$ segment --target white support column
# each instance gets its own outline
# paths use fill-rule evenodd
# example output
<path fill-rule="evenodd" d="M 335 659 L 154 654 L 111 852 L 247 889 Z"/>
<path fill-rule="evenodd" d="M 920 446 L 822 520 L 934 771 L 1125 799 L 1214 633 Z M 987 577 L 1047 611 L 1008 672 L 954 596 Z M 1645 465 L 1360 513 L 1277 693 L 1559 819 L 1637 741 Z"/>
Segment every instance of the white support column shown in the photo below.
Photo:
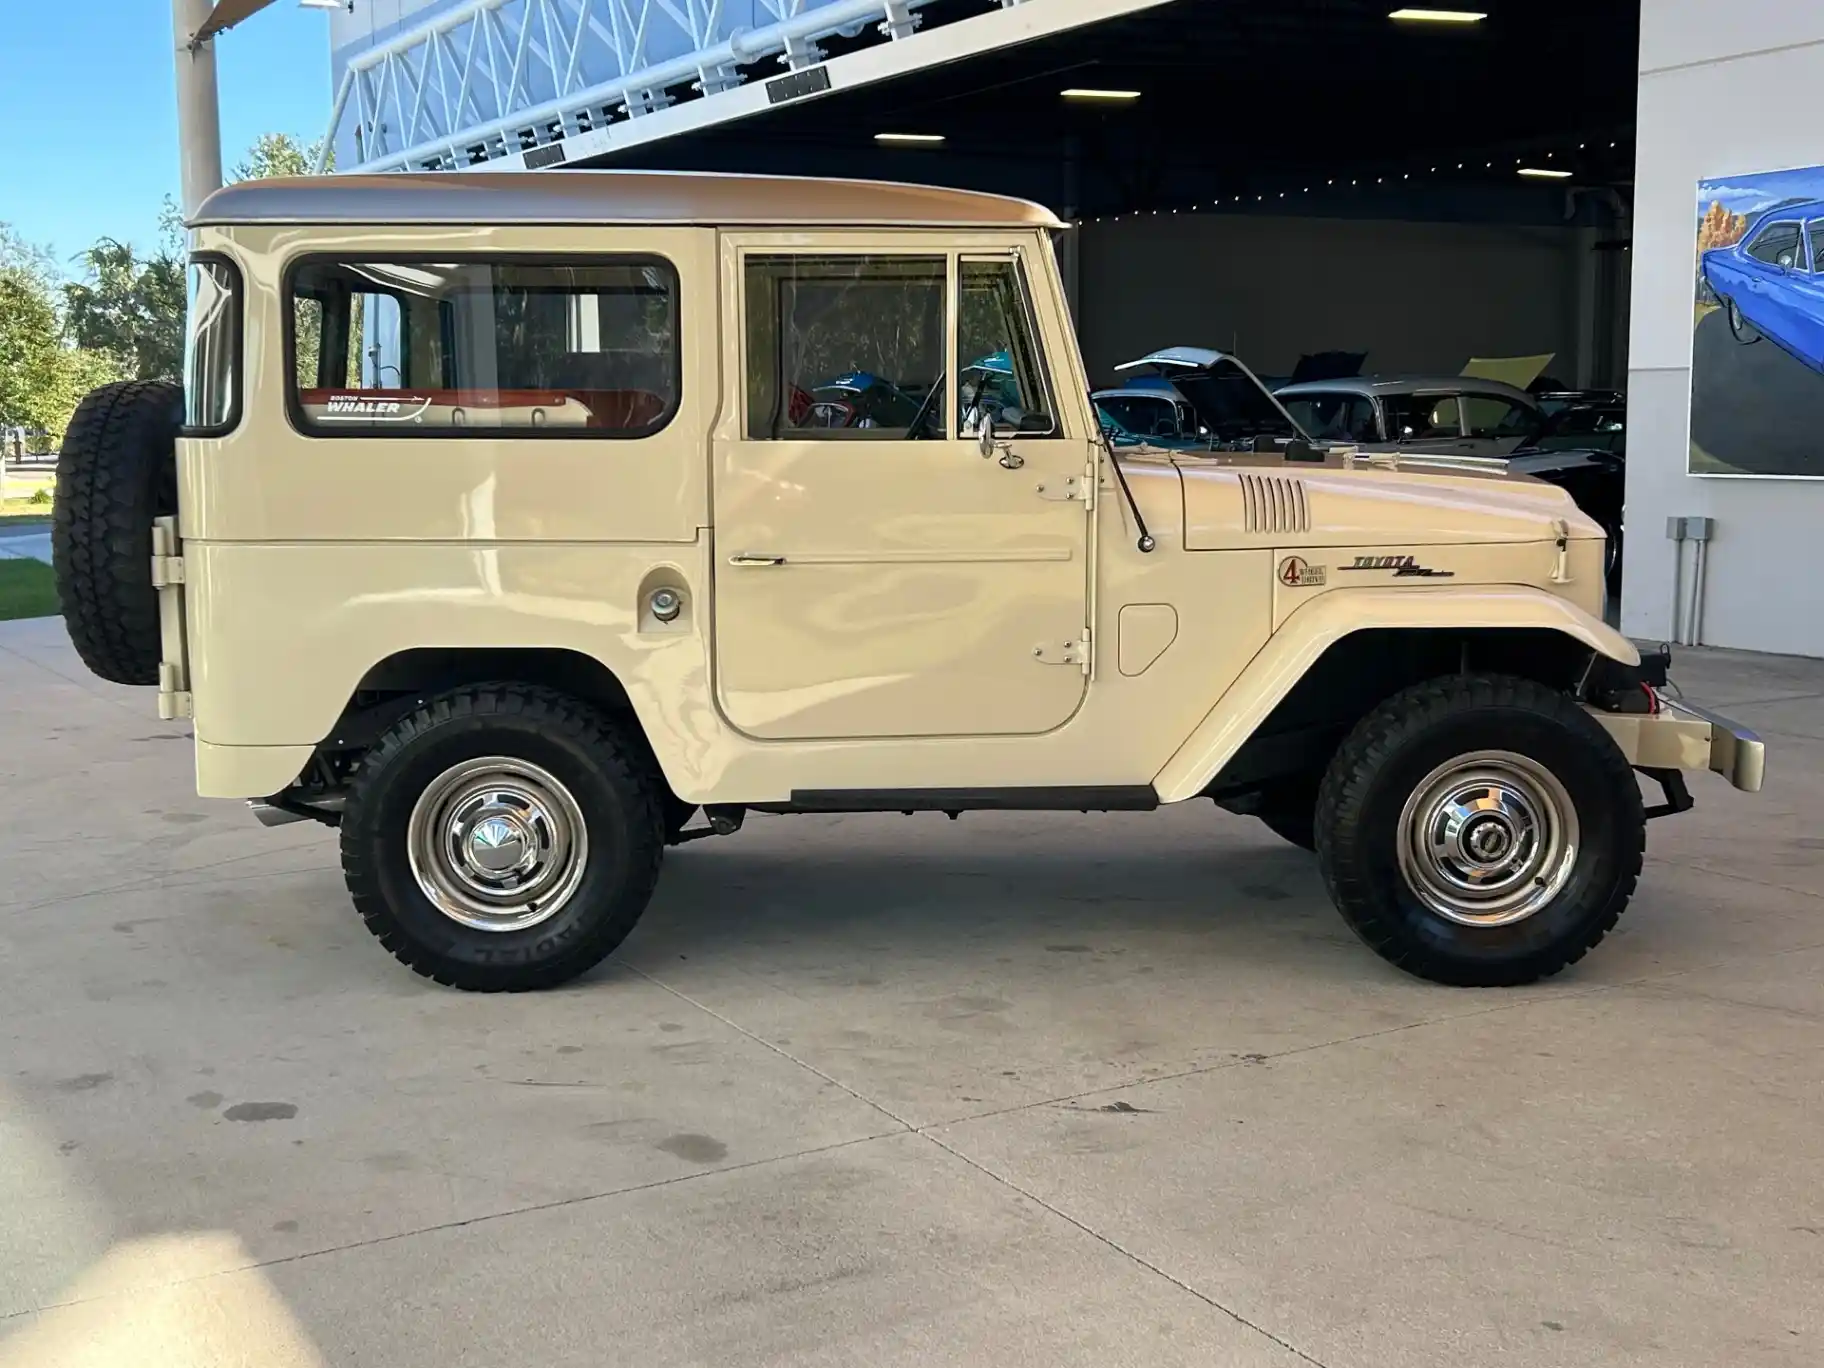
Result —
<path fill-rule="evenodd" d="M 213 10 L 212 0 L 172 0 L 179 142 L 180 148 L 182 210 L 187 219 L 196 212 L 204 198 L 222 185 L 219 114 L 213 38 L 194 44 L 191 36 L 202 28 Z"/>

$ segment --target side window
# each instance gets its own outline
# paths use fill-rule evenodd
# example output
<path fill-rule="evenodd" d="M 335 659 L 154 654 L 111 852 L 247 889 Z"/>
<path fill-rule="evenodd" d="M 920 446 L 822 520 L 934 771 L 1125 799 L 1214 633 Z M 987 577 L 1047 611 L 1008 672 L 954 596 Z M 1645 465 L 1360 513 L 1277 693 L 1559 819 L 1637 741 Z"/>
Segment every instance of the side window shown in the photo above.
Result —
<path fill-rule="evenodd" d="M 958 431 L 965 436 L 976 434 L 985 418 L 1035 436 L 1058 431 L 1029 298 L 1017 260 L 1004 258 L 993 260 L 963 260 L 960 264 L 960 292 L 958 326 Z"/>
<path fill-rule="evenodd" d="M 1747 250 L 1748 255 L 1760 261 L 1790 269 L 1804 269 L 1803 249 L 1800 240 L 1800 228 L 1797 223 L 1783 222 L 1770 225 L 1758 234 Z"/>
<path fill-rule="evenodd" d="M 294 269 L 288 280 L 294 412 L 304 430 L 317 435 L 439 432 L 473 428 L 482 434 L 639 438 L 663 428 L 677 408 L 680 387 L 677 277 L 669 262 L 632 257 L 537 261 L 455 261 L 309 260 Z"/>
<path fill-rule="evenodd" d="M 746 433 L 748 440 L 868 440 L 942 437 L 945 422 L 939 401 L 944 370 L 946 263 L 943 257 L 879 255 L 763 255 L 746 257 L 744 266 Z"/>
<path fill-rule="evenodd" d="M 234 426 L 239 417 L 240 280 L 236 267 L 223 257 L 196 257 L 189 263 L 187 314 L 184 364 L 185 430 L 196 435 L 222 434 Z"/>
<path fill-rule="evenodd" d="M 1467 435 L 1476 438 L 1508 438 L 1526 436 L 1537 426 L 1533 413 L 1525 407 L 1503 398 L 1480 395 L 1465 395 L 1462 401 Z"/>
<path fill-rule="evenodd" d="M 1387 395 L 1383 400 L 1390 441 L 1410 441 L 1459 437 L 1461 433 L 1456 396 L 1416 395 Z"/>
<path fill-rule="evenodd" d="M 1813 272 L 1824 274 L 1824 220 L 1814 220 L 1807 227 L 1807 235 Z"/>

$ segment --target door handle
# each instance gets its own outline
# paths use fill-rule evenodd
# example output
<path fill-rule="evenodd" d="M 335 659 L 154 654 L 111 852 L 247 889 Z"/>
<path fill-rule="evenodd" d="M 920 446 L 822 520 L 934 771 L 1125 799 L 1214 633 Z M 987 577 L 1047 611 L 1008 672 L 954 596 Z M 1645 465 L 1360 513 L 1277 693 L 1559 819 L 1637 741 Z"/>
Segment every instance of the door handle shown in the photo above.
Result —
<path fill-rule="evenodd" d="M 729 558 L 729 564 L 736 566 L 765 567 L 785 564 L 785 556 L 760 553 L 734 553 Z"/>

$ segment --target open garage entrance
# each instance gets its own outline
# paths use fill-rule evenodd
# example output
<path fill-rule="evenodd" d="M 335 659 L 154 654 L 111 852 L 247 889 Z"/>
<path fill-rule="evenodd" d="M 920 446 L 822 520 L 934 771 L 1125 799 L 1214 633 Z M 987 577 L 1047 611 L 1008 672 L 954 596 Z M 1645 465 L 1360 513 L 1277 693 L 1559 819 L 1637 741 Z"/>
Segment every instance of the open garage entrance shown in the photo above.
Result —
<path fill-rule="evenodd" d="M 752 117 L 636 147 L 591 163 L 877 177 L 1000 191 L 1044 201 L 1079 225 L 1060 246 L 1092 379 L 1106 383 L 1118 362 L 1171 343 L 1231 349 L 1265 376 L 1290 376 L 1305 356 L 1360 353 L 1364 373 L 1458 373 L 1470 358 L 1550 354 L 1548 377 L 1568 387 L 1624 384 L 1638 16 L 1637 0 L 1466 0 L 1456 8 L 1485 15 L 1467 23 L 1392 19 L 1390 0 L 1176 0 L 1022 44 L 819 97 L 791 100 Z M 980 0 L 938 0 L 917 12 L 935 26 L 953 12 L 980 13 Z M 822 42 L 829 57 L 885 41 L 867 31 Z"/>

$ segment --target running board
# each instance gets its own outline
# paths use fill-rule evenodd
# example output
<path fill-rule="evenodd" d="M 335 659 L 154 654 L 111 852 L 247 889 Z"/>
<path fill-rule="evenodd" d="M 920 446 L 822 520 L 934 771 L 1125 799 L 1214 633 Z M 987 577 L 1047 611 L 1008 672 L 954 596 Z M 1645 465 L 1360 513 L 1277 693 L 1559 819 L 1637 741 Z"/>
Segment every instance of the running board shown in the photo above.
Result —
<path fill-rule="evenodd" d="M 793 790 L 788 805 L 754 804 L 756 810 L 772 812 L 815 813 L 1009 811 L 1150 811 L 1159 806 L 1157 791 L 1150 785 L 1073 786 L 979 789 L 845 789 Z"/>

